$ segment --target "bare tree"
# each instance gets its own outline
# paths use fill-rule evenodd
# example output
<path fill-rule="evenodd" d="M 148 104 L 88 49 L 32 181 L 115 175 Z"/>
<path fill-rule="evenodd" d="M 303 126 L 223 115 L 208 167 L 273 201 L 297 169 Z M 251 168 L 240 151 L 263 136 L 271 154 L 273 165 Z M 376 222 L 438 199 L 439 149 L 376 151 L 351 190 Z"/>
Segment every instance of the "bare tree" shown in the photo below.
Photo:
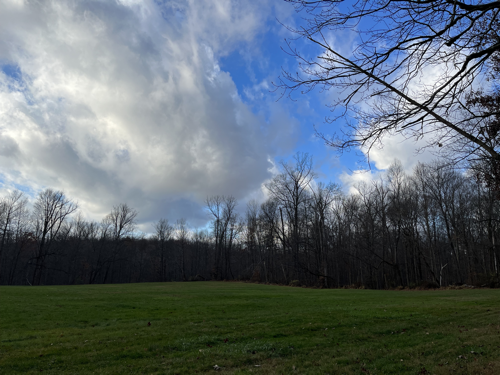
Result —
<path fill-rule="evenodd" d="M 170 225 L 167 219 L 162 218 L 154 225 L 155 231 L 155 237 L 154 237 L 157 242 L 157 247 L 159 252 L 160 260 L 160 273 L 159 271 L 161 281 L 166 281 L 167 267 L 167 261 L 168 257 L 167 250 L 168 243 L 173 236 L 174 228 L 172 225 Z"/>
<path fill-rule="evenodd" d="M 109 239 L 110 225 L 103 220 L 101 223 L 92 221 L 87 223 L 88 240 L 87 253 L 87 261 L 89 265 L 88 276 L 88 283 L 91 284 L 96 283 L 106 264 L 107 258 L 104 252 L 106 245 L 106 243 Z"/>
<path fill-rule="evenodd" d="M 279 204 L 275 199 L 270 199 L 261 204 L 259 214 L 258 221 L 262 239 L 262 244 L 266 266 L 266 281 L 270 280 L 275 282 L 283 280 L 288 284 L 288 277 L 285 268 L 285 258 L 277 256 L 279 252 L 284 253 L 285 245 L 284 231 L 282 225 L 283 221 L 280 218 Z M 283 278 L 279 276 L 283 274 Z"/>
<path fill-rule="evenodd" d="M 265 262 L 262 243 L 262 237 L 259 228 L 259 206 L 256 200 L 252 200 L 247 203 L 246 216 L 246 223 L 244 233 L 246 251 L 249 253 L 251 261 L 251 266 L 252 278 L 260 280 L 262 273 L 264 276 L 266 281 L 268 281 L 268 275 Z"/>
<path fill-rule="evenodd" d="M 309 190 L 311 181 L 314 179 L 315 175 L 312 165 L 312 159 L 310 155 L 306 153 L 297 153 L 294 157 L 294 163 L 281 163 L 282 172 L 274 177 L 266 186 L 269 191 L 271 197 L 279 203 L 280 207 L 281 225 L 283 244 L 289 247 L 293 256 L 295 272 L 299 267 L 299 249 L 301 242 L 301 209 L 307 203 L 310 198 Z M 283 214 L 284 210 L 289 229 L 289 235 L 285 237 L 285 228 Z"/>
<path fill-rule="evenodd" d="M 117 260 L 121 242 L 128 236 L 132 235 L 136 227 L 136 221 L 137 211 L 126 204 L 120 204 L 113 207 L 112 211 L 104 218 L 103 225 L 108 228 L 112 243 L 112 250 L 107 262 L 108 264 L 104 277 L 104 284 L 109 276 L 109 272 Z M 113 275 L 111 275 L 111 280 L 113 280 Z"/>
<path fill-rule="evenodd" d="M 186 269 L 186 256 L 187 246 L 189 238 L 189 231 L 187 227 L 187 222 L 185 218 L 182 218 L 177 220 L 176 224 L 175 233 L 179 248 L 179 254 L 178 265 L 181 272 L 182 280 L 187 282 Z"/>
<path fill-rule="evenodd" d="M 213 196 L 206 199 L 206 206 L 208 210 L 213 217 L 213 230 L 215 241 L 215 254 L 214 265 L 212 271 L 212 277 L 216 279 L 226 278 L 231 271 L 230 262 L 231 264 L 231 248 L 236 232 L 235 233 L 237 218 L 235 209 L 237 204 L 236 199 L 232 196 Z"/>
<path fill-rule="evenodd" d="M 52 254 L 51 250 L 52 245 L 68 216 L 77 210 L 77 204 L 71 200 L 67 199 L 63 192 L 47 189 L 39 193 L 38 197 L 34 204 L 33 220 L 34 224 L 34 234 L 37 241 L 37 246 L 33 257 L 34 263 L 34 269 L 31 282 L 34 286 L 40 284 L 42 273 L 45 267 L 47 257 Z"/>
<path fill-rule="evenodd" d="M 14 191 L 6 197 L 0 200 L 0 226 L 1 224 L 0 233 L 0 280 L 2 277 L 2 257 L 4 248 L 9 237 L 15 231 L 15 225 L 20 222 L 17 220 L 24 213 L 27 202 L 27 199 L 21 191 Z"/>
<path fill-rule="evenodd" d="M 211 272 L 211 276 L 216 279 L 220 277 L 220 264 L 222 256 L 222 251 L 221 238 L 224 232 L 222 220 L 224 196 L 214 196 L 212 197 L 207 197 L 205 204 L 208 210 L 213 217 L 213 223 L 212 221 L 214 240 L 215 238 L 215 247 L 214 262 L 213 267 Z"/>
<path fill-rule="evenodd" d="M 113 207 L 112 211 L 105 217 L 104 221 L 110 224 L 111 230 L 111 234 L 114 239 L 117 240 L 121 239 L 126 236 L 132 234 L 136 227 L 136 221 L 137 211 L 130 207 L 126 204 L 120 204 Z"/>
<path fill-rule="evenodd" d="M 340 0 L 286 0 L 296 5 L 297 11 L 304 15 L 305 26 L 289 29 L 318 48 L 315 57 L 309 57 L 295 48 L 292 42 L 288 43 L 288 52 L 298 59 L 300 73 L 286 71 L 278 86 L 289 93 L 300 89 L 303 93 L 319 87 L 323 90 L 335 90 L 338 98 L 332 105 L 332 122 L 341 117 L 347 120 L 347 126 L 332 136 L 320 134 L 328 143 L 340 149 L 363 146 L 369 149 L 379 144 L 384 136 L 396 133 L 417 139 L 426 135 L 430 144 L 447 147 L 456 157 L 457 150 L 461 158 L 482 153 L 495 160 L 500 160 L 498 143 L 492 144 L 484 135 L 485 124 L 493 114 L 485 114 L 465 105 L 468 96 L 473 92 L 474 84 L 483 74 L 500 50 L 499 21 L 500 3 L 496 1 L 468 2 L 445 0 L 431 1 L 409 0 L 373 0 L 349 2 Z M 351 33 L 358 35 L 350 51 L 341 51 L 333 39 Z"/>
<path fill-rule="evenodd" d="M 236 238 L 240 231 L 240 228 L 238 224 L 238 217 L 236 211 L 237 200 L 233 196 L 225 197 L 223 208 L 223 219 L 224 237 L 222 238 L 224 246 L 224 278 L 234 278 L 231 265 L 232 261 L 233 244 Z"/>
<path fill-rule="evenodd" d="M 0 281 L 5 281 L 4 276 L 8 274 L 7 280 L 12 280 L 17 268 L 19 258 L 26 242 L 26 233 L 28 229 L 29 213 L 27 206 L 27 199 L 21 191 L 14 191 L 0 201 Z M 6 266 L 7 257 L 6 251 L 8 247 L 11 247 L 10 261 L 10 265 Z"/>
<path fill-rule="evenodd" d="M 478 90 L 468 97 L 467 108 L 472 108 L 482 116 L 484 120 L 480 129 L 480 137 L 494 149 L 500 148 L 500 92 L 497 86 L 495 91 L 490 93 L 485 93 L 484 90 Z M 470 162 L 470 168 L 473 170 L 478 181 L 485 184 L 495 192 L 496 198 L 500 200 L 500 159 L 491 158 L 483 151 L 476 153 Z M 496 55 L 494 59 L 494 67 L 491 79 L 497 83 L 500 79 L 500 56 Z"/>
<path fill-rule="evenodd" d="M 327 231 L 327 218 L 334 202 L 338 200 L 342 199 L 341 190 L 338 185 L 331 183 L 327 185 L 323 183 L 319 183 L 312 187 L 312 197 L 311 206 L 313 214 L 313 231 L 314 245 L 316 260 L 316 270 L 309 270 L 309 272 L 321 277 L 324 283 L 324 286 L 328 286 L 328 279 L 331 278 L 328 271 L 328 259 L 331 248 L 329 247 Z"/>

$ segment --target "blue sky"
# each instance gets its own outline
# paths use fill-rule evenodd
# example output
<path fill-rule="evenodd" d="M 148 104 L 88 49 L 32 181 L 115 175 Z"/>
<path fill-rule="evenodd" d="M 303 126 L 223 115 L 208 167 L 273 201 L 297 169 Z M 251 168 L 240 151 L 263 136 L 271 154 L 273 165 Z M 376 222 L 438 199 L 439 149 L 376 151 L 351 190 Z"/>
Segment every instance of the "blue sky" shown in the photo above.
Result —
<path fill-rule="evenodd" d="M 45 188 L 59 189 L 78 202 L 83 216 L 98 221 L 116 204 L 126 203 L 138 210 L 141 229 L 148 231 L 151 223 L 163 217 L 173 221 L 184 216 L 193 227 L 203 226 L 208 218 L 203 208 L 207 196 L 222 194 L 236 196 L 243 211 L 248 199 L 265 199 L 264 184 L 276 173 L 275 164 L 299 152 L 308 152 L 313 156 L 320 180 L 342 183 L 347 192 L 355 181 L 372 179 L 397 157 L 409 171 L 416 161 L 414 144 L 402 143 L 399 138 L 388 139 L 385 149 L 372 152 L 373 170 L 362 175 L 355 171 L 366 168 L 359 149 L 340 156 L 314 136 L 314 124 L 327 133 L 343 124 L 324 125 L 332 93 L 293 94 L 294 101 L 281 96 L 272 83 L 278 81 L 282 68 L 294 72 L 298 63 L 283 51 L 284 39 L 293 37 L 277 20 L 295 27 L 301 20 L 291 5 L 283 1 L 214 0 L 210 1 L 59 1 L 35 3 L 19 0 L 5 0 L 0 3 L 0 195 L 19 188 L 33 196 Z M 353 36 L 338 35 L 336 41 L 348 50 Z M 295 45 L 310 54 L 318 53 L 301 40 Z M 419 157 L 425 161 L 433 157 L 425 154 Z"/>

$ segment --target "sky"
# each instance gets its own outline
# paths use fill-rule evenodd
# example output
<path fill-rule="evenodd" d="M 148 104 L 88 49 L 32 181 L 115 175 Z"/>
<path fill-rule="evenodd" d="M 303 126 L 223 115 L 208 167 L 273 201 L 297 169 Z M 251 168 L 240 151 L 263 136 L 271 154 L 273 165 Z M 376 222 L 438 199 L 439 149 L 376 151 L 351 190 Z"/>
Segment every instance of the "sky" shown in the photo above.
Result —
<path fill-rule="evenodd" d="M 276 172 L 280 161 L 289 159 L 297 152 L 311 153 L 320 180 L 341 183 L 347 192 L 355 181 L 373 179 L 397 158 L 409 172 L 418 160 L 429 161 L 434 157 L 427 153 L 416 155 L 417 144 L 394 137 L 385 140 L 383 149 L 371 151 L 372 170 L 364 173 L 368 166 L 362 162 L 364 150 L 354 150 L 340 156 L 315 136 L 314 126 L 329 133 L 325 122 L 332 93 L 313 92 L 284 97 L 274 85 L 284 70 L 297 71 L 297 61 L 283 51 L 285 39 L 294 37 L 283 25 L 296 26 L 301 22 L 292 5 L 284 1 L 246 0 L 154 0 L 82 0 L 48 1 L 0 0 L 0 196 L 18 188 L 33 198 L 46 187 L 64 191 L 69 198 L 77 202 L 85 219 L 100 221 L 115 205 L 126 203 L 138 211 L 139 228 L 147 233 L 160 217 L 174 221 L 184 217 L 192 228 L 203 227 L 209 218 L 204 205 L 206 198 L 215 195 L 232 195 L 238 200 L 241 213 L 249 200 L 265 200 L 265 184 Z M 333 35 L 334 43 L 348 49 L 353 40 L 350 35 Z M 297 41 L 296 45 L 311 54 L 305 42 Z"/>

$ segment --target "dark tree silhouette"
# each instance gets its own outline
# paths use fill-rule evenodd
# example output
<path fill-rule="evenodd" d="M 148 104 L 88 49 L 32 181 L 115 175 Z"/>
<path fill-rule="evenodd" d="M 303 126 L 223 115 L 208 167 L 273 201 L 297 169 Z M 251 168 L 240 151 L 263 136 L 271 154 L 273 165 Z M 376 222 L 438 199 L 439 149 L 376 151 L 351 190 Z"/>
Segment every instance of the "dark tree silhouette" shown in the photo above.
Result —
<path fill-rule="evenodd" d="M 500 56 L 497 52 L 493 57 L 491 62 L 489 78 L 494 83 L 493 87 L 489 92 L 485 92 L 483 89 L 475 91 L 467 98 L 467 107 L 479 113 L 484 120 L 479 130 L 479 137 L 493 148 L 498 150 L 500 147 L 500 89 L 499 85 L 500 77 Z M 500 199 L 500 159 L 491 157 L 482 150 L 471 161 L 471 169 L 475 171 L 477 177 L 480 182 L 484 183 L 495 191 L 497 199 Z"/>
<path fill-rule="evenodd" d="M 162 218 L 155 224 L 155 232 L 148 236 L 138 231 L 135 224 L 137 212 L 125 204 L 114 207 L 101 223 L 87 221 L 80 215 L 70 218 L 76 206 L 61 193 L 48 190 L 41 192 L 34 203 L 30 221 L 28 206 L 21 193 L 15 192 L 0 202 L 1 251 L 0 284 L 79 284 L 84 283 L 217 280 L 221 279 L 325 287 L 361 287 L 376 288 L 446 286 L 458 283 L 481 286 L 500 287 L 500 249 L 497 244 L 500 233 L 500 200 L 495 199 L 492 187 L 478 181 L 472 174 L 463 172 L 441 162 L 417 165 L 412 173 L 406 173 L 397 161 L 377 180 L 358 184 L 357 192 L 347 195 L 342 193 L 338 186 L 316 181 L 311 158 L 306 154 L 297 154 L 291 162 L 278 164 L 279 172 L 267 185 L 269 198 L 262 203 L 250 202 L 244 218 L 238 216 L 236 198 L 229 196 L 216 196 L 207 199 L 207 213 L 211 214 L 212 230 L 192 231 L 184 219 L 177 220 L 175 227 Z"/>
<path fill-rule="evenodd" d="M 154 225 L 155 231 L 155 237 L 154 237 L 157 242 L 158 253 L 159 257 L 159 275 L 161 281 L 166 281 L 167 269 L 168 252 L 167 250 L 169 241 L 172 239 L 174 231 L 174 226 L 170 225 L 167 219 L 162 218 Z"/>
<path fill-rule="evenodd" d="M 369 150 L 387 135 L 398 133 L 408 138 L 419 139 L 425 135 L 430 145 L 449 148 L 454 162 L 482 153 L 492 160 L 500 160 L 498 145 L 485 140 L 483 132 L 490 116 L 466 106 L 466 101 L 478 79 L 482 77 L 500 48 L 498 20 L 500 1 L 459 1 L 445 0 L 431 1 L 409 0 L 403 1 L 385 0 L 349 1 L 337 0 L 286 0 L 296 5 L 297 11 L 303 15 L 304 27 L 288 28 L 301 38 L 316 47 L 314 55 L 296 48 L 296 41 L 289 41 L 287 51 L 299 61 L 299 73 L 285 71 L 278 84 L 287 95 L 296 90 L 307 92 L 317 87 L 334 91 L 338 99 L 332 103 L 332 121 L 344 117 L 348 125 L 332 135 L 319 134 L 330 144 L 341 150 L 362 145 Z M 353 42 L 349 41 L 349 32 L 357 36 Z"/>
<path fill-rule="evenodd" d="M 47 257 L 54 255 L 54 249 L 53 245 L 56 239 L 69 215 L 77 210 L 77 204 L 66 198 L 63 192 L 50 189 L 46 189 L 39 194 L 37 199 L 34 204 L 33 220 L 34 224 L 34 233 L 37 245 L 33 257 L 34 265 L 34 269 L 31 282 L 34 286 L 40 284 L 43 272 L 46 266 Z"/>

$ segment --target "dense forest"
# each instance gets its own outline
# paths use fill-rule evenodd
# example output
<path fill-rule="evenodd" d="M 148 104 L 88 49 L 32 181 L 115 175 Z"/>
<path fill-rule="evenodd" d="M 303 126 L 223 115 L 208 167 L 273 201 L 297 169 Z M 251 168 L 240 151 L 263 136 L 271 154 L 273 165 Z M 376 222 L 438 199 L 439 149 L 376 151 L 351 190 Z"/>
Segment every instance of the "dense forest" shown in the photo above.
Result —
<path fill-rule="evenodd" d="M 136 221 L 137 211 L 126 204 L 117 205 L 101 222 L 87 221 L 78 213 L 78 206 L 61 192 L 48 189 L 41 192 L 31 204 L 23 192 L 13 192 L 0 202 L 0 284 L 16 285 L 119 283 L 165 281 L 233 280 L 327 287 L 353 286 L 371 288 L 413 287 L 425 285 L 446 286 L 452 284 L 466 284 L 480 286 L 499 286 L 499 259 L 500 213 L 499 200 L 491 186 L 482 182 L 472 173 L 437 162 L 417 165 L 411 175 L 405 174 L 400 163 L 396 161 L 377 181 L 357 184 L 355 193 L 344 194 L 338 185 L 318 183 L 308 154 L 297 154 L 291 163 L 281 163 L 279 172 L 267 185 L 268 199 L 261 204 L 251 201 L 244 210 L 238 210 L 238 202 L 232 196 L 215 196 L 206 198 L 206 210 L 211 219 L 210 229 L 193 230 L 182 217 L 173 224 L 162 218 L 155 225 L 155 233 L 146 235 L 137 231 Z"/>

